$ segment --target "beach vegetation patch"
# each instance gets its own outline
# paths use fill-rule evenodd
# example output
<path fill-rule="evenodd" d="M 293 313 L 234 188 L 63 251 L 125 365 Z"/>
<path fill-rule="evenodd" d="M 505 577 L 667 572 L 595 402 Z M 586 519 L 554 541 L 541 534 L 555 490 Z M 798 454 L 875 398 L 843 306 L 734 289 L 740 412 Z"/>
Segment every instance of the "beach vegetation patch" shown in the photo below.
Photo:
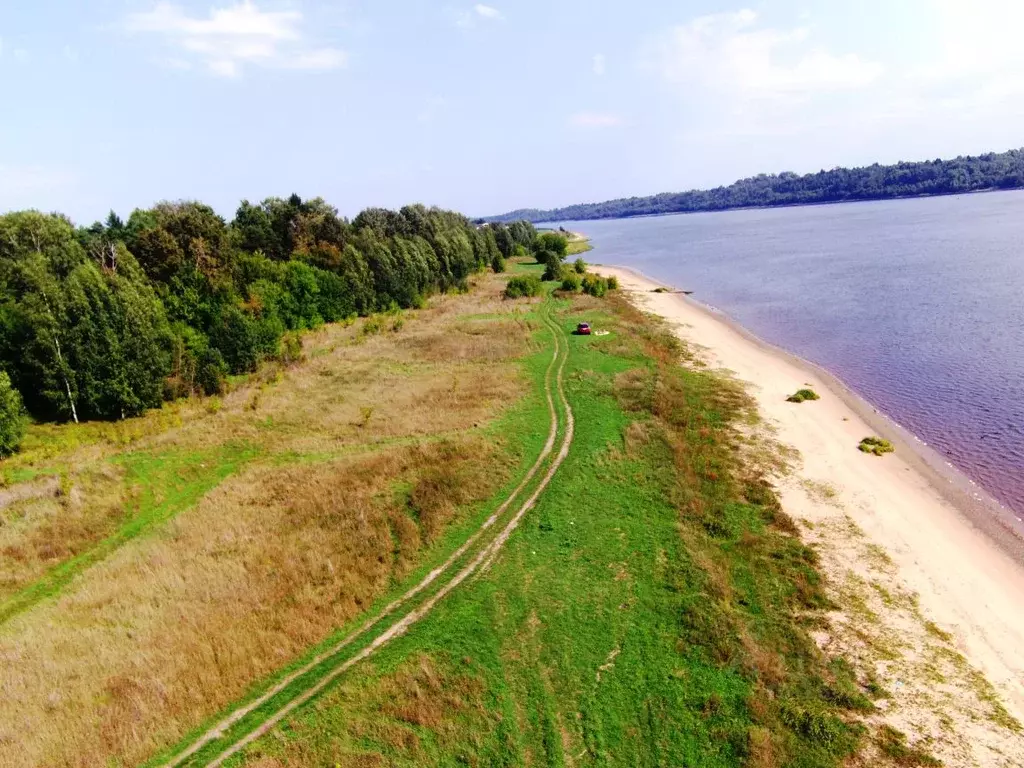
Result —
<path fill-rule="evenodd" d="M 577 258 L 573 265 L 574 269 L 577 274 L 583 275 L 586 271 L 587 263 L 581 258 Z"/>
<path fill-rule="evenodd" d="M 942 766 L 943 762 L 921 749 L 908 744 L 906 735 L 888 725 L 883 725 L 880 729 L 876 739 L 879 750 L 886 756 L 892 759 L 898 766 Z"/>
<path fill-rule="evenodd" d="M 820 397 L 817 393 L 810 389 L 804 388 L 787 397 L 787 402 L 797 403 L 801 403 L 805 401 L 811 401 L 820 399 Z"/>
<path fill-rule="evenodd" d="M 596 298 L 600 298 L 604 296 L 608 289 L 608 284 L 606 279 L 592 273 L 587 273 L 582 280 L 582 288 L 583 292 Z"/>
<path fill-rule="evenodd" d="M 858 446 L 860 451 L 878 456 L 888 453 L 892 453 L 895 449 L 890 441 L 874 436 L 864 437 Z"/>

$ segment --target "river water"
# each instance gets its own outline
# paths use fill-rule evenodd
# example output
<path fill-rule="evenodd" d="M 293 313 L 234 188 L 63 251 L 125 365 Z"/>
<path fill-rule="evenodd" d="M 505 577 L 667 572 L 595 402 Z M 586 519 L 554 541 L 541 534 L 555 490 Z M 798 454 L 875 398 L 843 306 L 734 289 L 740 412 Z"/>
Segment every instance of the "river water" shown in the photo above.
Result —
<path fill-rule="evenodd" d="M 1024 191 L 932 198 L 555 224 L 590 235 L 595 249 L 584 257 L 596 262 L 628 266 L 681 289 L 694 291 L 693 298 L 720 310 L 763 339 L 826 368 L 884 413 L 919 437 L 1019 516 L 1024 516 Z"/>

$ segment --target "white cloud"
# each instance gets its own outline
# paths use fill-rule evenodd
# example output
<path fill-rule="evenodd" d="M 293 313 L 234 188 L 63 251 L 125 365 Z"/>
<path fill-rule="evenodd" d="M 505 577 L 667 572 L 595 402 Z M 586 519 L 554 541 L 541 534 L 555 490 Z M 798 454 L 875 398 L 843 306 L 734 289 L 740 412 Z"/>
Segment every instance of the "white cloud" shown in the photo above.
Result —
<path fill-rule="evenodd" d="M 606 68 L 606 57 L 602 54 L 595 54 L 592 59 L 592 69 L 595 75 L 601 76 L 605 74 Z"/>
<path fill-rule="evenodd" d="M 501 12 L 495 8 L 481 4 L 476 4 L 474 7 L 474 11 L 480 16 L 484 18 L 500 20 L 504 17 Z"/>
<path fill-rule="evenodd" d="M 482 4 L 475 4 L 471 10 L 458 11 L 455 15 L 455 22 L 457 26 L 465 28 L 470 28 L 475 26 L 477 21 L 481 19 L 491 21 L 500 21 L 504 20 L 504 16 L 501 11 L 494 7 Z"/>
<path fill-rule="evenodd" d="M 336 48 L 311 46 L 302 31 L 303 15 L 297 10 L 261 11 L 252 0 L 243 0 L 233 5 L 211 9 L 206 17 L 189 15 L 179 6 L 161 1 L 149 11 L 129 14 L 123 27 L 131 34 L 154 34 L 163 37 L 167 46 L 175 52 L 174 61 L 196 60 L 213 74 L 223 77 L 239 77 L 246 65 L 256 65 L 268 68 L 314 71 L 326 71 L 346 66 L 348 54 Z"/>
<path fill-rule="evenodd" d="M 588 112 L 580 112 L 570 116 L 568 121 L 571 126 L 579 128 L 603 128 L 619 126 L 623 123 L 622 119 L 619 115 L 612 113 Z"/>
<path fill-rule="evenodd" d="M 655 65 L 665 79 L 673 83 L 694 84 L 748 98 L 787 99 L 806 97 L 813 94 L 863 88 L 875 82 L 882 74 L 883 68 L 879 63 L 866 61 L 855 53 L 836 55 L 813 43 L 809 29 L 804 27 L 783 30 L 758 26 L 757 13 L 745 8 L 737 12 L 702 16 L 671 30 L 655 46 L 654 57 Z"/>

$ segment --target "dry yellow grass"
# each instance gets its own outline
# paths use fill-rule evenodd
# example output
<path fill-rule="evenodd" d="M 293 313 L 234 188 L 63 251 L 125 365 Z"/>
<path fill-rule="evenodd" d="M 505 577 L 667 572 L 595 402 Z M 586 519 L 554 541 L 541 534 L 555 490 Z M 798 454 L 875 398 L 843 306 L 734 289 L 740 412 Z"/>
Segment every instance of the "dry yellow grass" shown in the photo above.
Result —
<path fill-rule="evenodd" d="M 0 599 L 9 596 L 41 576 L 53 565 L 76 555 L 95 541 L 112 533 L 123 516 L 125 503 L 122 471 L 115 467 L 103 464 L 95 470 L 78 472 L 65 491 L 57 478 L 15 486 L 13 490 L 24 487 L 33 491 L 22 498 L 17 498 L 0 509 Z"/>
<path fill-rule="evenodd" d="M 287 370 L 266 372 L 224 398 L 218 409 L 196 402 L 177 409 L 180 423 L 133 439 L 130 449 L 151 452 L 211 449 L 228 441 L 244 441 L 260 448 L 258 458 L 157 531 L 132 540 L 82 574 L 55 600 L 39 604 L 0 627 L 0 765 L 91 766 L 137 763 L 243 694 L 247 688 L 358 614 L 420 562 L 426 547 L 470 504 L 489 496 L 508 474 L 500 448 L 471 428 L 488 422 L 526 390 L 513 359 L 529 350 L 529 327 L 516 319 L 475 323 L 465 317 L 510 312 L 498 299 L 498 281 L 492 279 L 470 296 L 443 297 L 405 323 L 402 332 L 367 336 L 356 326 L 326 328 L 306 339 L 307 362 Z M 131 490 L 99 472 L 122 448 L 102 439 L 45 457 L 44 462 L 66 461 L 75 479 L 75 503 L 42 500 L 53 507 L 24 516 L 52 522 L 2 528 L 4 546 L 24 547 L 57 524 L 72 525 L 75 505 L 102 521 L 112 500 Z M 107 535 L 98 523 L 79 539 Z"/>

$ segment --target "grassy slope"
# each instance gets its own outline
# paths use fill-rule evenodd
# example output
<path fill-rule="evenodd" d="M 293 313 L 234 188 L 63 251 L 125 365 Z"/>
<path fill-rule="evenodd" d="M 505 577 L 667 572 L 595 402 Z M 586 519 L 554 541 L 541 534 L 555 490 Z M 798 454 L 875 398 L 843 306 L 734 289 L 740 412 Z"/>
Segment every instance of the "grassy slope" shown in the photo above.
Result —
<path fill-rule="evenodd" d="M 445 446 L 491 446 L 474 457 L 458 456 L 472 478 L 474 465 L 487 474 L 483 491 L 455 489 L 472 500 L 447 514 L 432 535 L 413 494 L 450 481 L 445 466 L 413 467 L 383 483 L 372 504 L 393 508 L 392 521 L 407 513 L 420 530 L 406 555 L 406 541 L 394 541 L 396 561 L 388 588 L 372 595 L 376 607 L 442 561 L 513 488 L 546 440 L 549 419 L 540 386 L 551 350 L 541 337 L 532 342 L 520 331 L 536 322 L 514 307 L 478 296 L 439 298 L 437 307 L 416 315 L 400 334 L 366 339 L 346 330 L 326 329 L 308 347 L 310 362 L 294 371 L 246 386 L 226 400 L 155 413 L 123 424 L 34 429 L 29 451 L 3 467 L 10 484 L 53 475 L 77 489 L 81 477 L 114 466 L 109 483 L 124 489 L 111 519 L 85 532 L 78 551 L 72 551 L 4 603 L 7 617 L 26 612 L 3 630 L 0 645 L 13 647 L 24 636 L 48 632 L 41 623 L 97 580 L 91 566 L 131 543 L 132 558 L 166 542 L 165 523 L 187 511 L 189 520 L 217 486 L 219 505 L 238 503 L 223 487 L 225 480 L 249 467 L 264 474 L 290 471 L 302 483 L 307 465 L 313 473 L 352 453 L 400 455 L 432 444 L 442 446 L 434 456 L 444 458 Z M 107 764 L 87 733 L 79 734 L 58 708 L 46 716 L 56 730 L 47 737 L 42 719 L 32 738 L 42 746 L 50 736 L 91 755 L 83 764 Z M 149 737 L 145 722 L 115 716 L 118 734 L 130 734 L 123 743 L 110 739 L 103 749 L 137 756 Z M 90 665 L 88 675 L 106 692 L 124 675 L 105 661 Z M 296 509 L 315 495 L 334 492 L 328 484 L 295 488 Z M 149 649 L 141 632 L 122 638 L 126 657 Z M 352 426 L 361 419 L 361 401 L 380 395 L 369 425 Z M 79 700 L 105 703 L 93 716 L 112 708 L 111 693 L 84 695 Z M 290 392 L 311 382 L 317 397 L 302 404 Z M 185 718 L 176 713 L 159 726 L 161 739 Z M 445 407 L 465 410 L 456 420 L 436 416 Z M 497 279 L 487 277 L 481 293 L 498 295 Z M 276 605 L 265 603 L 260 609 L 271 624 Z M 67 704 L 80 709 L 73 692 L 61 690 Z M 347 409 L 332 423 L 324 408 Z M 88 488 L 80 506 L 88 512 L 93 501 Z M 411 389 L 415 398 L 403 407 L 404 388 Z M 458 346 L 459 361 L 450 360 L 448 346 Z M 35 658 L 20 663 L 30 675 Z M 135 622 L 128 604 L 123 621 Z M 72 516 L 67 503 L 56 514 Z M 39 664 L 46 663 L 46 651 L 37 652 Z M 162 593 L 161 606 L 176 597 Z M 200 711 L 189 702 L 188 718 Z M 236 511 L 227 505 L 222 514 L 232 517 Z M 357 614 L 347 626 L 360 622 L 364 614 Z M 437 430 L 447 422 L 453 434 Z"/>
<path fill-rule="evenodd" d="M 503 442 L 505 461 L 518 468 L 509 480 L 488 500 L 472 509 L 464 524 L 452 526 L 431 550 L 421 565 L 384 595 L 364 614 L 358 616 L 274 675 L 256 685 L 238 705 L 254 700 L 293 670 L 305 665 L 308 660 L 334 645 L 358 628 L 368 616 L 376 616 L 385 605 L 416 584 L 473 533 L 487 515 L 494 511 L 519 483 L 528 468 L 540 452 L 547 434 L 548 415 L 543 396 L 543 382 L 551 357 L 549 332 L 542 328 L 536 332 L 538 351 L 522 360 L 522 369 L 531 384 L 530 392 L 487 429 L 490 439 Z M 226 732 L 225 737 L 245 735 L 290 700 L 321 679 L 372 641 L 376 633 L 371 632 L 358 638 L 348 646 L 296 680 Z M 157 766 L 176 755 L 197 737 L 227 714 L 229 710 L 208 720 L 189 734 L 175 747 L 154 757 L 147 765 Z M 185 765 L 200 765 L 219 754 L 221 742 L 214 742 L 191 758 Z M 405 604 L 396 617 L 421 604 L 437 591 L 445 579 L 439 579 L 437 583 Z M 465 564 L 479 548 L 473 548 L 453 563 L 448 573 L 453 573 Z M 484 323 L 505 319 L 506 313 L 473 316 L 467 319 Z M 523 318 L 541 325 L 536 307 Z M 538 474 L 519 497 L 524 498 L 540 480 Z M 501 526 L 497 526 L 480 541 L 485 543 Z M 391 620 L 381 623 L 381 628 L 387 627 Z"/>
<path fill-rule="evenodd" d="M 126 468 L 126 482 L 136 490 L 134 500 L 125 506 L 118 526 L 107 536 L 94 543 L 84 544 L 79 552 L 47 569 L 36 579 L 0 603 L 0 624 L 40 601 L 57 595 L 83 570 L 100 561 L 125 543 L 166 521 L 193 505 L 205 494 L 258 455 L 251 446 L 228 443 L 215 450 L 206 452 L 186 451 L 141 452 L 117 456 L 113 461 Z"/>
<path fill-rule="evenodd" d="M 561 304 L 560 321 L 567 330 L 586 319 L 610 336 L 571 339 L 568 391 L 577 418 L 577 439 L 560 473 L 489 572 L 452 594 L 425 620 L 230 764 L 280 765 L 768 765 L 837 766 L 853 751 L 860 735 L 851 712 L 873 707 L 844 664 L 822 658 L 807 633 L 825 606 L 811 552 L 790 536 L 791 525 L 754 468 L 742 460 L 735 424 L 748 415 L 744 397 L 721 378 L 676 366 L 678 351 L 660 330 L 623 303 L 578 299 Z"/>

